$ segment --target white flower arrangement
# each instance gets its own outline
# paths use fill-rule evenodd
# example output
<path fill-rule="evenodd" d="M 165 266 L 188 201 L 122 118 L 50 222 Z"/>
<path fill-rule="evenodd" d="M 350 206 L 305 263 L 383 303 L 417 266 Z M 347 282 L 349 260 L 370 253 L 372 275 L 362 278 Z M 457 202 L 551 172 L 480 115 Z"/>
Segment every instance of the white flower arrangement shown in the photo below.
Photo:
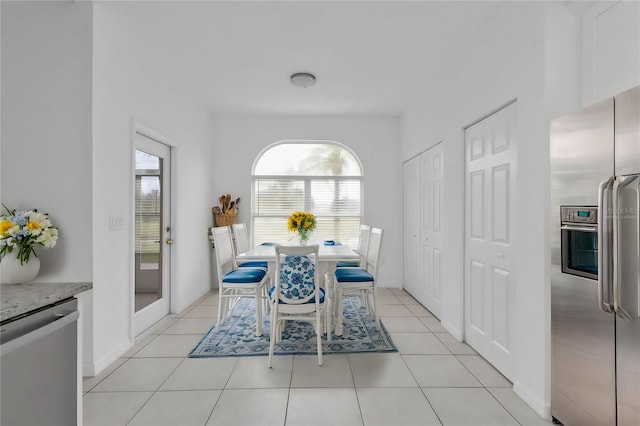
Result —
<path fill-rule="evenodd" d="M 12 211 L 3 205 L 6 213 L 0 217 L 0 259 L 17 249 L 18 251 L 17 257 L 20 261 L 21 265 L 28 263 L 31 255 L 37 256 L 34 249 L 35 245 L 51 248 L 56 245 L 58 237 L 58 229 L 51 224 L 47 214 L 39 213 L 37 209 L 17 212 L 14 208 Z"/>

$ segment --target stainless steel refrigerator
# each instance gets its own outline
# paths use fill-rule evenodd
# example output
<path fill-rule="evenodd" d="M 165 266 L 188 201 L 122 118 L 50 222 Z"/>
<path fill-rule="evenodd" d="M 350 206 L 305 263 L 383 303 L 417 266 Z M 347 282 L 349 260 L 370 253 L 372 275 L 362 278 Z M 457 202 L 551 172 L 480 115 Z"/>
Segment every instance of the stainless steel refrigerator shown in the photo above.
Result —
<path fill-rule="evenodd" d="M 550 155 L 551 159 L 551 335 L 551 364 L 552 379 L 551 410 L 553 418 L 567 426 L 606 425 L 640 426 L 640 272 L 640 86 L 579 111 L 551 121 Z"/>

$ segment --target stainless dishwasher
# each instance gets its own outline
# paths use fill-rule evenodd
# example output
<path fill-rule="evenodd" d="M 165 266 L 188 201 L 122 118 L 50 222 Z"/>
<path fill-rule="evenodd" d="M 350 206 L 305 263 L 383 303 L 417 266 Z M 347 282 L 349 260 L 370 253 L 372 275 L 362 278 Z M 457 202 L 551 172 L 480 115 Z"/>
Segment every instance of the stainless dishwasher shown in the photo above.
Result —
<path fill-rule="evenodd" d="M 77 359 L 77 299 L 70 298 L 3 322 L 0 327 L 0 422 L 1 426 L 72 425 L 77 424 L 78 374 Z"/>

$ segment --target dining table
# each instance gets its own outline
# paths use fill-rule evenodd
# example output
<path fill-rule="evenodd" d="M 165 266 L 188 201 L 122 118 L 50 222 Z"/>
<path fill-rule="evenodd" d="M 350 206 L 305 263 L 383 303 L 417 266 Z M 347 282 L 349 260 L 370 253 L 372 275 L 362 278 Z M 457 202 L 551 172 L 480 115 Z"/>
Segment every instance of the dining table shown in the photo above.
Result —
<path fill-rule="evenodd" d="M 331 341 L 331 331 L 335 316 L 334 307 L 334 282 L 333 278 L 337 262 L 352 262 L 361 260 L 361 255 L 347 245 L 332 241 L 330 243 L 324 242 L 310 242 L 309 244 L 319 244 L 318 258 L 319 276 L 325 277 L 322 284 L 328 301 L 328 305 L 326 311 L 329 316 L 329 330 L 327 330 L 327 339 Z M 263 243 L 237 255 L 236 259 L 238 263 L 249 261 L 266 261 L 268 264 L 269 272 L 272 276 L 275 269 L 275 244 L 271 243 Z"/>

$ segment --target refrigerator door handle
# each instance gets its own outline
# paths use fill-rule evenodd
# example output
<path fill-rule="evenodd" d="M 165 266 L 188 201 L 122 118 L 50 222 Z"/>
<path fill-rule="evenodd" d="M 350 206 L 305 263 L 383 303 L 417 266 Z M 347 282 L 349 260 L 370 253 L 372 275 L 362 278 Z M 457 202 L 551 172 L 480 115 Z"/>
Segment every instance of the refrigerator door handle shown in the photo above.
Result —
<path fill-rule="evenodd" d="M 623 247 L 623 238 L 629 239 L 629 231 L 635 235 L 636 245 L 638 240 L 638 225 L 633 229 L 627 228 L 630 222 L 636 223 L 640 208 L 640 190 L 639 186 L 640 174 L 617 178 L 614 183 L 613 190 L 613 251 L 613 305 L 615 313 L 620 317 L 627 320 L 632 320 L 640 316 L 639 282 L 629 282 L 625 284 L 628 288 L 623 293 L 623 285 L 620 256 L 627 256 L 635 249 L 637 255 L 637 247 Z M 630 204 L 628 197 L 629 192 L 635 193 Z M 624 221 L 628 222 L 623 231 L 622 226 Z M 626 195 L 621 194 L 624 190 Z M 636 263 L 638 259 L 633 259 Z M 622 306 L 626 303 L 626 308 Z"/>
<path fill-rule="evenodd" d="M 614 183 L 614 178 L 610 177 L 609 179 L 600 183 L 598 193 L 598 223 L 597 227 L 598 239 L 598 303 L 599 307 L 603 312 L 612 314 L 615 312 L 608 298 L 609 294 L 609 287 L 611 280 L 610 267 L 611 263 L 609 245 L 611 232 L 609 222 L 611 207 L 610 198 L 607 193 Z M 605 302 L 605 293 L 608 296 Z"/>

